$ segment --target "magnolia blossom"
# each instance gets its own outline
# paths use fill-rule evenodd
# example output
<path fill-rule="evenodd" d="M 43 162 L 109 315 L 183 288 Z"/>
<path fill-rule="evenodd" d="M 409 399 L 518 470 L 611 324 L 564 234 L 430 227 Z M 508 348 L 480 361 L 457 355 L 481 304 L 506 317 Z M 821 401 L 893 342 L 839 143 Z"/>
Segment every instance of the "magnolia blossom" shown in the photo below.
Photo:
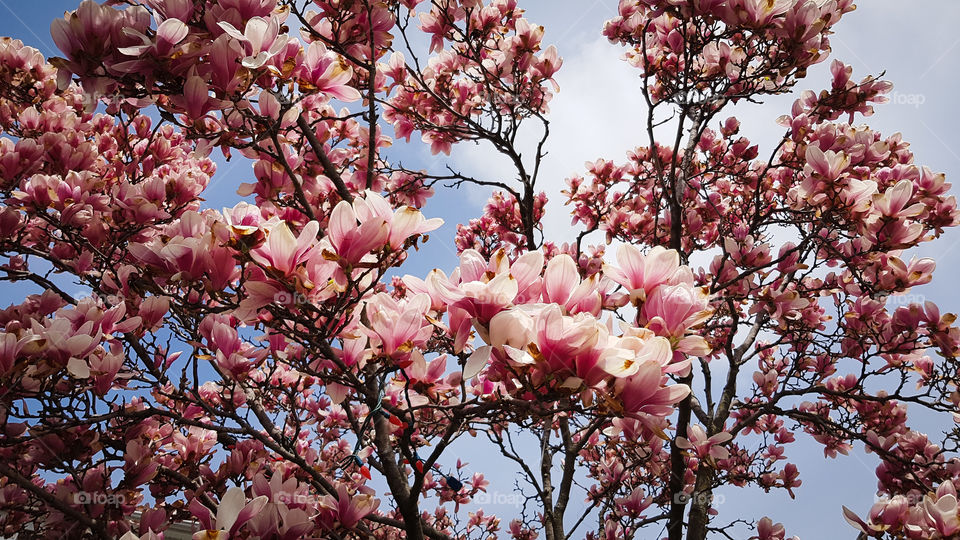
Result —
<path fill-rule="evenodd" d="M 287 44 L 290 39 L 287 35 L 279 35 L 280 23 L 275 17 L 266 18 L 260 17 L 252 17 L 247 23 L 242 33 L 229 22 L 223 21 L 218 23 L 223 31 L 246 46 L 247 56 L 242 59 L 242 66 L 252 69 L 260 68 L 272 57 L 278 54 Z"/>
<path fill-rule="evenodd" d="M 215 514 L 195 498 L 191 501 L 190 508 L 191 513 L 198 519 L 205 530 L 196 532 L 193 536 L 193 540 L 225 540 L 234 536 L 244 524 L 261 511 L 268 502 L 267 497 L 259 496 L 248 502 L 243 490 L 237 487 L 231 487 L 225 493 L 221 499 Z"/>
<path fill-rule="evenodd" d="M 687 437 L 677 437 L 677 444 L 680 448 L 691 449 L 700 458 L 726 459 L 730 456 L 728 450 L 720 446 L 733 438 L 729 432 L 723 431 L 708 437 L 703 427 L 699 425 L 690 425 L 687 431 Z"/>
<path fill-rule="evenodd" d="M 318 248 L 317 241 L 317 234 L 319 230 L 319 223 L 311 221 L 295 236 L 285 222 L 275 221 L 265 227 L 266 239 L 266 244 L 250 253 L 256 261 L 276 269 L 284 274 L 291 274 L 302 263 L 309 259 Z"/>
<path fill-rule="evenodd" d="M 433 333 L 433 327 L 425 317 L 430 305 L 429 295 L 421 294 L 399 302 L 382 293 L 371 298 L 364 306 L 367 317 L 370 337 L 382 347 L 382 352 L 404 367 L 409 364 L 414 347 L 422 347 Z"/>
<path fill-rule="evenodd" d="M 443 222 L 439 217 L 428 220 L 416 209 L 404 206 L 395 212 L 383 197 L 368 190 L 363 198 L 357 197 L 352 204 L 345 201 L 338 203 L 331 214 L 329 226 L 328 237 L 336 252 L 342 259 L 352 264 L 356 264 L 369 252 L 385 244 L 395 250 L 400 249 L 408 238 L 431 231 L 441 226 Z"/>
<path fill-rule="evenodd" d="M 628 289 L 632 302 L 645 301 L 647 296 L 659 286 L 668 282 L 676 276 L 679 269 L 679 254 L 674 250 L 669 250 L 659 246 L 652 248 L 648 254 L 644 255 L 636 246 L 624 245 L 619 248 L 617 255 L 618 267 L 608 267 L 605 272 L 615 281 Z"/>
<path fill-rule="evenodd" d="M 379 508 L 380 500 L 365 492 L 351 494 L 343 484 L 337 487 L 336 497 L 329 495 L 321 497 L 318 502 L 322 512 L 322 519 L 331 525 L 335 524 L 348 529 L 354 528 L 362 518 Z"/>
<path fill-rule="evenodd" d="M 687 284 L 658 286 L 641 307 L 641 315 L 647 322 L 647 326 L 659 334 L 680 338 L 691 328 L 707 320 L 712 315 L 708 307 L 708 296 L 701 291 Z"/>
<path fill-rule="evenodd" d="M 312 87 L 340 100 L 350 102 L 361 98 L 360 92 L 354 88 L 348 85 L 353 76 L 352 68 L 346 66 L 342 60 L 327 49 L 323 42 L 315 41 L 305 48 L 304 59 L 300 72 L 300 87 Z"/>

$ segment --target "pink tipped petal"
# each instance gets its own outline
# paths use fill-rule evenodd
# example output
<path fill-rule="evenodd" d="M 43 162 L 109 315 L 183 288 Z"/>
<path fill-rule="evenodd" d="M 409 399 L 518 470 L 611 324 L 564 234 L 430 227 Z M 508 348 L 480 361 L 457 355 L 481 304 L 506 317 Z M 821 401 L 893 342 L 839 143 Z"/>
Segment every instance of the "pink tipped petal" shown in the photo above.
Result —
<path fill-rule="evenodd" d="M 331 243 L 338 253 L 344 249 L 348 234 L 352 230 L 356 229 L 357 223 L 356 216 L 350 203 L 346 201 L 340 201 L 335 207 L 331 214 L 328 225 L 328 237 Z"/>
<path fill-rule="evenodd" d="M 263 510 L 268 501 L 267 497 L 261 495 L 246 504 L 236 517 L 235 521 L 229 529 L 229 533 L 231 536 L 235 535 L 240 528 L 248 521 Z"/>
<path fill-rule="evenodd" d="M 324 92 L 334 98 L 344 102 L 353 102 L 361 99 L 362 95 L 358 90 L 352 87 L 344 85 L 332 86 L 325 89 Z"/>
<path fill-rule="evenodd" d="M 678 271 L 680 264 L 679 253 L 673 249 L 668 250 L 660 246 L 655 246 L 647 255 L 644 264 L 645 280 L 646 288 L 650 289 L 653 284 L 659 285 L 666 282 Z"/>
<path fill-rule="evenodd" d="M 851 526 L 860 531 L 869 534 L 873 532 L 871 528 L 854 512 L 845 506 L 842 506 L 842 511 L 844 518 Z"/>
<path fill-rule="evenodd" d="M 172 45 L 176 45 L 186 37 L 189 31 L 188 26 L 178 19 L 171 18 L 166 20 L 157 27 L 157 40 L 162 40 L 167 44 Z"/>
<path fill-rule="evenodd" d="M 808 145 L 806 149 L 805 156 L 807 162 L 812 168 L 816 172 L 824 176 L 827 176 L 829 172 L 829 166 L 824 153 L 820 148 L 814 145 Z"/>
<path fill-rule="evenodd" d="M 560 254 L 549 261 L 544 276 L 544 300 L 562 305 L 566 303 L 573 289 L 580 284 L 580 276 L 575 263 L 568 254 Z"/>
<path fill-rule="evenodd" d="M 510 272 L 515 277 L 522 288 L 524 288 L 529 284 L 539 278 L 543 269 L 544 261 L 543 254 L 539 251 L 532 251 L 522 255 L 511 265 Z"/>
<path fill-rule="evenodd" d="M 242 41 L 246 41 L 245 36 L 241 32 L 228 22 L 224 21 L 219 21 L 218 26 L 226 33 L 230 36 L 238 40 Z"/>
<path fill-rule="evenodd" d="M 409 237 L 417 233 L 419 228 L 424 223 L 424 218 L 420 211 L 410 207 L 405 206 L 398 210 L 392 221 L 388 241 L 391 248 L 395 250 L 400 248 Z"/>
<path fill-rule="evenodd" d="M 195 498 L 191 500 L 189 507 L 190 512 L 200 523 L 203 528 L 207 530 L 214 530 L 216 526 L 215 520 L 212 511 L 200 502 L 199 498 Z"/>

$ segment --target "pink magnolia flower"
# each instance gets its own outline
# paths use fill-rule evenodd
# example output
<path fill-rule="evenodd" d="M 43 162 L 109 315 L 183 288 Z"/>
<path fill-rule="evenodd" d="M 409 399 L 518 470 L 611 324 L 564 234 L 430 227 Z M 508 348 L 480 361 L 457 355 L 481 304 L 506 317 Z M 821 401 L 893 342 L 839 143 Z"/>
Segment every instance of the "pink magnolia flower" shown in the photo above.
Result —
<path fill-rule="evenodd" d="M 549 45 L 543 52 L 537 60 L 535 69 L 540 76 L 552 82 L 555 91 L 559 91 L 559 85 L 554 81 L 553 77 L 561 68 L 563 61 L 559 54 L 557 48 L 553 45 Z"/>
<path fill-rule="evenodd" d="M 266 227 L 267 239 L 265 244 L 251 252 L 251 256 L 258 262 L 266 266 L 274 268 L 286 275 L 294 274 L 298 265 L 308 260 L 317 248 L 317 234 L 319 230 L 319 222 L 311 221 L 303 228 L 298 236 L 294 236 L 285 222 L 277 220 Z"/>
<path fill-rule="evenodd" d="M 923 507 L 936 532 L 945 537 L 951 537 L 960 532 L 960 521 L 957 494 L 952 481 L 946 481 L 939 486 L 935 495 L 925 497 Z"/>
<path fill-rule="evenodd" d="M 544 255 L 539 251 L 532 251 L 519 256 L 510 266 L 509 273 L 516 279 L 518 290 L 515 302 L 519 304 L 523 304 L 536 301 L 541 298 L 543 283 L 541 276 L 544 265 Z"/>
<path fill-rule="evenodd" d="M 732 439 L 732 435 L 725 431 L 707 437 L 705 430 L 701 425 L 690 425 L 687 430 L 687 437 L 677 437 L 676 441 L 678 448 L 691 449 L 700 458 L 726 459 L 730 456 L 728 450 L 720 445 Z"/>
<path fill-rule="evenodd" d="M 183 86 L 183 94 L 171 96 L 171 103 L 184 112 L 189 119 L 196 120 L 201 118 L 211 111 L 222 108 L 226 102 L 220 100 L 215 97 L 210 95 L 210 88 L 206 81 L 200 76 L 194 75 L 187 78 Z"/>
<path fill-rule="evenodd" d="M 610 266 L 605 269 L 605 274 L 628 290 L 632 301 L 644 301 L 655 288 L 670 281 L 677 273 L 679 268 L 679 254 L 674 250 L 668 250 L 660 246 L 653 247 L 646 256 L 636 247 L 632 245 L 622 245 L 617 253 L 617 260 L 620 268 Z"/>
<path fill-rule="evenodd" d="M 158 463 L 154 462 L 153 458 L 152 450 L 149 446 L 133 440 L 127 442 L 124 458 L 125 462 L 124 469 L 125 477 L 132 485 L 137 486 L 144 484 L 154 478 L 159 467 Z"/>
<path fill-rule="evenodd" d="M 649 331 L 633 336 L 627 335 L 612 341 L 605 350 L 603 356 L 604 370 L 616 377 L 628 377 L 637 373 L 643 363 L 652 362 L 662 368 L 669 364 L 673 356 L 669 340 L 663 337 L 654 335 Z"/>
<path fill-rule="evenodd" d="M 883 216 L 904 218 L 917 216 L 925 210 L 926 206 L 920 202 L 907 206 L 910 201 L 914 191 L 914 184 L 909 180 L 905 179 L 899 181 L 893 186 L 885 190 L 883 194 L 874 194 L 873 199 L 874 206 Z"/>
<path fill-rule="evenodd" d="M 660 366 L 653 362 L 647 362 L 639 365 L 637 372 L 630 376 L 616 379 L 614 385 L 617 394 L 622 403 L 625 412 L 629 415 L 638 415 L 638 413 L 645 413 L 655 416 L 668 416 L 673 410 L 673 406 L 689 394 L 690 389 L 687 385 L 677 384 L 664 386 L 669 379 L 664 376 Z"/>
<path fill-rule="evenodd" d="M 881 527 L 892 528 L 904 524 L 909 518 L 910 507 L 909 500 L 904 495 L 896 495 L 892 497 L 884 498 L 873 505 L 870 512 L 870 522 Z"/>
<path fill-rule="evenodd" d="M 110 351 L 100 355 L 94 355 L 89 358 L 89 375 L 93 378 L 94 384 L 94 389 L 99 395 L 104 395 L 113 387 L 114 383 L 118 378 L 122 380 L 132 377 L 133 373 L 120 373 L 123 363 L 125 357 L 119 342 L 114 341 Z"/>
<path fill-rule="evenodd" d="M 344 63 L 335 53 L 328 51 L 325 45 L 318 41 L 314 41 L 305 49 L 303 61 L 298 72 L 301 87 L 306 86 L 315 88 L 341 101 L 349 102 L 358 100 L 361 96 L 360 92 L 348 84 L 353 76 L 353 69 Z"/>
<path fill-rule="evenodd" d="M 185 461 L 192 460 L 197 460 L 207 454 L 217 442 L 217 437 L 216 432 L 193 426 L 189 426 L 186 435 L 179 431 L 173 431 L 172 435 L 172 439 L 168 446 L 175 452 Z"/>
<path fill-rule="evenodd" d="M 642 518 L 644 512 L 653 502 L 653 498 L 647 495 L 643 489 L 635 488 L 628 496 L 620 498 L 614 500 L 618 510 L 629 517 L 638 518 Z"/>
<path fill-rule="evenodd" d="M 918 538 L 922 537 L 922 530 L 915 521 L 911 516 L 909 505 L 904 497 L 898 496 L 896 501 L 890 499 L 882 500 L 872 506 L 870 513 L 870 519 L 866 522 L 854 512 L 845 506 L 841 506 L 844 518 L 852 527 L 870 536 L 876 535 L 892 525 L 903 524 L 907 530 L 914 529 Z M 913 517 L 920 517 L 926 527 L 926 515 L 922 512 L 912 512 Z"/>
<path fill-rule="evenodd" d="M 267 497 L 260 496 L 248 502 L 243 490 L 237 487 L 231 487 L 224 494 L 217 509 L 215 517 L 212 511 L 195 498 L 190 502 L 190 511 L 198 519 L 205 530 L 196 532 L 193 536 L 193 540 L 227 540 L 235 535 L 243 525 L 262 510 L 267 503 Z"/>
<path fill-rule="evenodd" d="M 217 88 L 222 89 L 226 94 L 230 94 L 243 84 L 243 78 L 235 76 L 241 67 L 235 60 L 243 55 L 243 45 L 225 33 L 216 39 L 208 49 L 211 84 Z"/>
<path fill-rule="evenodd" d="M 337 254 L 344 260 L 351 264 L 356 264 L 369 252 L 385 243 L 389 235 L 389 227 L 387 221 L 382 217 L 372 217 L 357 225 L 358 217 L 353 205 L 345 201 L 341 201 L 334 209 L 330 218 L 328 233 L 328 237 Z"/>
<path fill-rule="evenodd" d="M 516 306 L 499 312 L 490 319 L 489 329 L 477 324 L 477 329 L 483 339 L 490 345 L 477 348 L 470 356 L 463 372 L 463 378 L 468 379 L 480 373 L 492 359 L 498 358 L 514 365 L 528 365 L 533 364 L 535 360 L 529 351 L 529 347 L 536 339 L 536 322 L 537 308 L 530 308 L 526 306 Z"/>
<path fill-rule="evenodd" d="M 489 344 L 496 348 L 510 347 L 514 349 L 525 349 L 536 337 L 536 325 L 534 317 L 529 310 L 517 307 L 498 312 L 491 320 L 489 326 Z"/>
<path fill-rule="evenodd" d="M 809 145 L 806 149 L 805 157 L 807 162 L 805 169 L 807 173 L 814 172 L 821 175 L 828 181 L 832 181 L 837 180 L 850 163 L 850 158 L 842 152 L 836 152 L 829 150 L 825 152 L 815 145 Z"/>
<path fill-rule="evenodd" d="M 329 495 L 320 497 L 318 504 L 321 510 L 321 519 L 331 526 L 338 525 L 344 528 L 351 529 L 365 517 L 379 508 L 380 500 L 365 492 L 349 493 L 345 485 L 341 484 L 337 488 L 337 496 Z"/>
<path fill-rule="evenodd" d="M 608 376 L 603 359 L 609 337 L 609 330 L 593 316 L 583 313 L 572 316 L 564 315 L 558 305 L 550 304 L 541 311 L 536 320 L 537 346 L 549 372 L 566 373 L 578 379 L 588 386 L 594 386 Z M 579 386 L 574 379 L 564 383 Z"/>
<path fill-rule="evenodd" d="M 138 38 L 142 41 L 141 45 L 118 48 L 119 52 L 126 55 L 137 57 L 152 53 L 159 57 L 168 56 L 176 45 L 180 43 L 189 33 L 189 27 L 177 18 L 168 18 L 157 26 L 155 41 L 133 28 L 124 28 L 123 32 L 127 35 Z"/>
<path fill-rule="evenodd" d="M 252 493 L 256 495 L 266 497 L 268 502 L 263 509 L 250 519 L 247 527 L 254 533 L 264 538 L 276 534 L 282 540 L 293 540 L 307 535 L 315 527 L 309 515 L 304 509 L 291 507 L 305 505 L 312 501 L 305 486 L 301 485 L 296 478 L 292 476 L 285 479 L 283 472 L 275 471 L 268 482 L 262 472 L 253 477 Z"/>
<path fill-rule="evenodd" d="M 401 207 L 395 214 L 384 198 L 375 193 L 367 191 L 364 197 L 357 197 L 352 204 L 342 201 L 335 207 L 330 217 L 328 237 L 336 252 L 341 258 L 352 264 L 356 264 L 368 253 L 385 244 L 395 250 L 401 248 L 409 237 L 436 229 L 442 224 L 442 220 L 438 218 L 426 220 L 419 211 L 410 207 Z"/>
<path fill-rule="evenodd" d="M 297 104 L 290 107 L 284 112 L 281 119 L 280 115 L 282 108 L 280 101 L 272 91 L 268 89 L 262 89 L 258 96 L 258 104 L 260 115 L 275 120 L 280 119 L 279 127 L 282 129 L 290 128 L 295 123 L 301 112 L 301 106 Z M 298 161 L 299 156 L 290 156 L 294 159 L 287 159 L 290 161 Z M 285 157 L 292 153 L 284 150 Z M 266 163 L 262 159 L 259 163 Z"/>
<path fill-rule="evenodd" d="M 88 321 L 75 330 L 70 321 L 64 317 L 57 317 L 47 321 L 47 326 L 42 326 L 38 320 L 31 320 L 31 330 L 34 335 L 42 336 L 42 340 L 36 340 L 34 344 L 43 346 L 43 352 L 53 360 L 65 366 L 70 374 L 79 379 L 85 379 L 91 375 L 87 358 L 100 344 L 103 338 L 102 332 L 98 330 L 93 334 L 93 321 Z M 28 341 L 24 345 L 32 342 Z"/>
<path fill-rule="evenodd" d="M 17 335 L 13 333 L 4 333 L 0 339 L 0 374 L 4 374 L 8 372 L 13 368 L 15 361 L 28 343 L 32 343 L 36 344 L 42 342 L 43 338 L 39 335 L 33 334 L 28 334 L 18 339 Z"/>
<path fill-rule="evenodd" d="M 598 279 L 595 274 L 586 280 L 582 281 L 577 266 L 572 257 L 566 254 L 561 254 L 550 260 L 544 274 L 542 296 L 544 302 L 559 304 L 569 313 L 588 312 L 595 316 L 599 314 L 602 306 L 601 297 L 597 291 Z"/>
<path fill-rule="evenodd" d="M 446 374 L 447 358 L 445 354 L 439 356 L 428 363 L 422 353 L 415 351 L 412 355 L 413 360 L 410 366 L 406 369 L 406 373 L 412 383 L 418 383 L 428 386 L 434 386 L 440 384 Z"/>
<path fill-rule="evenodd" d="M 873 198 L 878 191 L 878 187 L 876 182 L 872 180 L 866 180 L 850 179 L 846 187 L 841 193 L 841 197 L 845 203 L 849 206 L 851 212 L 863 212 L 868 209 Z"/>
<path fill-rule="evenodd" d="M 757 535 L 750 540 L 784 540 L 785 534 L 785 529 L 782 523 L 775 523 L 768 517 L 764 517 L 757 523 Z"/>
<path fill-rule="evenodd" d="M 247 23 L 242 33 L 229 22 L 221 21 L 218 24 L 227 34 L 245 44 L 247 56 L 242 59 L 241 64 L 248 69 L 256 69 L 262 67 L 267 61 L 285 48 L 290 38 L 286 35 L 279 35 L 280 24 L 277 18 L 273 17 L 266 19 L 262 17 L 252 17 Z"/>
<path fill-rule="evenodd" d="M 770 24 L 772 19 L 789 11 L 796 0 L 730 0 L 726 6 L 716 8 L 723 11 L 726 24 L 741 24 L 748 27 L 759 27 Z"/>
<path fill-rule="evenodd" d="M 515 304 L 522 304 L 539 300 L 542 287 L 541 273 L 544 259 L 542 253 L 532 252 L 524 254 L 510 265 L 504 252 L 500 251 L 493 255 L 489 262 L 474 249 L 466 249 L 461 254 L 459 267 L 448 277 L 441 270 L 433 270 L 424 282 L 408 276 L 404 278 L 405 283 L 414 290 L 426 292 L 431 296 L 433 306 L 438 310 L 447 308 L 450 328 L 454 335 L 456 352 L 461 351 L 469 338 L 471 328 L 475 328 L 483 340 L 491 344 L 488 326 L 495 315 Z"/>
<path fill-rule="evenodd" d="M 678 338 L 683 337 L 687 330 L 710 318 L 711 312 L 708 308 L 708 297 L 699 289 L 687 284 L 677 285 L 664 285 L 657 287 L 644 303 L 641 312 L 643 320 L 647 321 L 647 327 L 660 335 Z"/>
<path fill-rule="evenodd" d="M 411 353 L 415 347 L 423 347 L 432 334 L 434 328 L 425 315 L 430 308 L 430 297 L 425 294 L 419 294 L 407 299 L 398 301 L 385 293 L 378 293 L 365 303 L 370 337 L 381 345 L 383 354 L 389 356 L 403 368 L 411 363 Z"/>
<path fill-rule="evenodd" d="M 520 290 L 517 279 L 508 272 L 488 272 L 488 264 L 480 254 L 474 250 L 465 250 L 461 255 L 459 268 L 448 278 L 440 271 L 436 270 L 431 273 L 426 281 L 431 291 L 431 295 L 435 295 L 452 308 L 460 308 L 472 317 L 476 317 L 479 324 L 486 326 L 494 315 L 511 305 Z"/>
<path fill-rule="evenodd" d="M 439 218 L 425 219 L 421 212 L 415 208 L 403 206 L 394 211 L 389 202 L 384 197 L 367 189 L 362 196 L 355 199 L 353 203 L 353 208 L 359 221 L 364 222 L 382 219 L 387 223 L 389 230 L 387 242 L 391 249 L 396 250 L 401 248 L 408 238 L 434 230 L 443 224 L 443 220 Z"/>
<path fill-rule="evenodd" d="M 222 213 L 225 223 L 232 233 L 241 236 L 248 236 L 260 231 L 261 223 L 263 221 L 261 212 L 259 208 L 246 202 L 241 202 L 232 208 L 223 208 Z"/>

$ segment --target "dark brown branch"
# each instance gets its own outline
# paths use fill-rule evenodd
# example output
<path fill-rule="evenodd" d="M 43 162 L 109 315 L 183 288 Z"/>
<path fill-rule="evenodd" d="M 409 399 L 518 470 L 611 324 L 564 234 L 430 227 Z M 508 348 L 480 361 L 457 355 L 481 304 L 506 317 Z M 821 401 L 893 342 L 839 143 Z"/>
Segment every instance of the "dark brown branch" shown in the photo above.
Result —
<path fill-rule="evenodd" d="M 316 136 L 315 132 L 303 115 L 300 115 L 297 120 L 298 126 L 307 140 L 321 164 L 325 174 L 335 186 L 338 193 L 342 199 L 349 202 L 353 202 L 353 197 L 344 182 L 340 174 L 323 149 L 323 145 Z"/>

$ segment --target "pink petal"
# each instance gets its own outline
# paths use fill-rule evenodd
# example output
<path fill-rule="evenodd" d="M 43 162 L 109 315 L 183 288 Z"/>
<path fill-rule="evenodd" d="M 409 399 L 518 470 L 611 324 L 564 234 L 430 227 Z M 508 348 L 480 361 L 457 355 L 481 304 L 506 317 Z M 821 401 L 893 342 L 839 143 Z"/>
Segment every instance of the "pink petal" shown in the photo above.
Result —
<path fill-rule="evenodd" d="M 252 517 L 261 512 L 268 502 L 268 498 L 265 496 L 259 496 L 248 503 L 238 514 L 234 523 L 229 529 L 229 534 L 232 536 L 239 530 L 241 526 L 252 518 Z"/>
<path fill-rule="evenodd" d="M 187 36 L 189 29 L 186 24 L 179 20 L 174 18 L 167 19 L 157 27 L 157 38 L 164 41 L 170 45 L 175 45 L 181 41 Z"/>
<path fill-rule="evenodd" d="M 545 300 L 556 303 L 561 305 L 565 304 L 573 288 L 577 286 L 580 282 L 580 276 L 577 270 L 576 264 L 570 256 L 566 254 L 562 254 L 555 257 L 547 264 L 547 268 L 544 274 L 544 291 Z"/>

